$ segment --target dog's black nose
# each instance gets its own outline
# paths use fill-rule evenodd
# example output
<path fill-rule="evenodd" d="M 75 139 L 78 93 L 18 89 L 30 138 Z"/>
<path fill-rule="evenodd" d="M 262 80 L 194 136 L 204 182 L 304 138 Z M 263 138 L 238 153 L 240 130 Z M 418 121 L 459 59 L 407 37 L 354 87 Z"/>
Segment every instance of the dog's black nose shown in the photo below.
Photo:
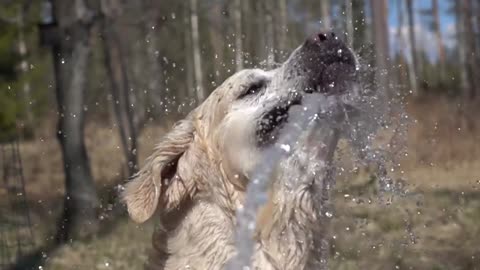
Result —
<path fill-rule="evenodd" d="M 292 53 L 287 61 L 282 66 L 281 79 L 287 85 L 294 85 L 291 87 L 296 89 L 303 88 L 305 92 L 320 92 L 330 94 L 334 94 L 341 93 L 348 90 L 346 82 L 353 81 L 356 73 L 356 60 L 353 51 L 337 36 L 332 32 L 318 32 L 308 37 L 303 44 Z"/>
<path fill-rule="evenodd" d="M 314 59 L 318 59 L 323 64 L 328 65 L 337 62 L 341 62 L 346 64 L 355 65 L 355 58 L 353 53 L 341 39 L 333 32 L 319 32 L 314 34 L 307 38 L 304 45 L 305 54 Z"/>

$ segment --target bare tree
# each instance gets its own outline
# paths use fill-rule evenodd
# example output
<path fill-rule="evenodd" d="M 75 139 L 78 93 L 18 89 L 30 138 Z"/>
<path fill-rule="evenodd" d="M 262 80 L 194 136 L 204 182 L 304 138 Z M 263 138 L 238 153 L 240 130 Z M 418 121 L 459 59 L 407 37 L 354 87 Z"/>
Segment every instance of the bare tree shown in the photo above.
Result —
<path fill-rule="evenodd" d="M 87 74 L 91 52 L 90 39 L 92 26 L 94 22 L 94 14 L 84 0 L 76 0 L 72 3 L 59 0 L 51 0 L 47 2 L 52 6 L 54 11 L 52 15 L 54 23 L 57 19 L 60 26 L 58 30 L 59 39 L 52 44 L 52 53 L 54 60 L 56 97 L 58 106 L 58 124 L 57 135 L 61 146 L 65 173 L 65 196 L 62 216 L 59 221 L 56 238 L 60 243 L 75 238 L 82 238 L 89 235 L 98 229 L 98 222 L 96 214 L 99 204 L 84 141 L 85 95 L 87 84 Z"/>
<path fill-rule="evenodd" d="M 397 32 L 397 37 L 400 50 L 400 60 L 404 61 L 399 69 L 399 77 L 398 79 L 399 83 L 408 82 L 408 89 L 416 89 L 416 80 L 413 74 L 413 69 L 414 69 L 412 61 L 408 61 L 405 57 L 409 53 L 406 49 L 408 46 L 404 31 L 405 23 L 405 18 L 404 14 L 405 14 L 404 6 L 405 0 L 397 0 L 397 17 L 398 21 Z M 407 73 L 405 69 L 405 65 L 408 71 Z"/>
<path fill-rule="evenodd" d="M 332 25 L 331 23 L 330 10 L 330 0 L 322 0 L 320 1 L 321 9 L 321 14 L 322 18 L 323 26 L 325 29 L 331 29 Z"/>
<path fill-rule="evenodd" d="M 203 83 L 203 76 L 201 58 L 201 54 L 199 36 L 198 10 L 198 0 L 190 0 L 190 16 L 192 40 L 193 58 L 194 74 L 196 87 L 197 101 L 202 102 L 206 97 L 206 95 Z"/>
<path fill-rule="evenodd" d="M 288 32 L 288 18 L 287 1 L 285 0 L 279 0 L 278 2 L 279 8 L 278 6 L 279 12 L 279 17 L 278 38 L 278 47 L 279 51 L 283 54 L 285 54 L 288 48 L 287 44 L 288 40 L 287 36 Z"/>
<path fill-rule="evenodd" d="M 190 4 L 184 3 L 184 32 L 185 54 L 185 62 L 186 82 L 186 86 L 187 90 L 186 93 L 189 98 L 197 97 L 197 92 L 194 85 L 194 76 L 193 71 L 194 67 L 193 60 L 192 37 L 191 28 L 191 24 L 190 20 L 191 16 L 190 8 Z"/>
<path fill-rule="evenodd" d="M 353 18 L 353 5 L 352 0 L 345 0 L 344 4 L 345 6 L 345 27 L 346 31 L 345 32 L 347 44 L 352 48 L 353 46 L 354 35 Z"/>
<path fill-rule="evenodd" d="M 271 68 L 275 63 L 275 58 L 274 33 L 273 10 L 273 4 L 272 0 L 266 0 L 264 1 L 265 21 L 265 26 L 266 30 L 265 34 L 266 38 L 267 58 L 267 66 Z"/>
<path fill-rule="evenodd" d="M 235 35 L 235 55 L 236 71 L 242 70 L 243 68 L 243 52 L 242 35 L 243 37 L 242 30 L 242 7 L 241 0 L 236 0 L 234 1 L 233 10 L 234 17 Z"/>
<path fill-rule="evenodd" d="M 372 18 L 375 48 L 376 50 L 376 75 L 375 75 L 378 86 L 384 88 L 387 92 L 389 88 L 389 71 L 390 67 L 389 44 L 388 19 L 387 21 L 388 13 L 388 9 L 387 11 L 388 4 L 387 0 L 371 0 Z"/>
<path fill-rule="evenodd" d="M 145 48 L 148 78 L 148 90 L 147 97 L 151 100 L 150 104 L 153 108 L 153 112 L 158 116 L 161 112 L 161 105 L 164 102 L 163 97 L 164 92 L 163 79 L 163 69 L 160 62 L 159 57 L 160 44 L 158 42 L 158 35 L 159 29 L 163 26 L 158 22 L 157 9 L 153 6 L 148 4 L 146 0 L 139 0 L 140 10 L 145 15 L 142 24 L 139 25 L 139 31 L 145 38 Z M 144 117 L 137 120 L 136 127 L 142 126 L 145 120 Z M 145 112 L 141 115 L 145 116 Z"/>
<path fill-rule="evenodd" d="M 29 68 L 28 55 L 28 51 L 26 39 L 25 34 L 25 15 L 27 7 L 26 3 L 24 1 L 19 8 L 17 17 L 16 21 L 18 29 L 18 42 L 17 42 L 19 57 L 20 55 L 20 70 L 23 75 L 27 75 Z M 31 103 L 31 87 L 30 82 L 27 78 L 23 83 L 23 95 L 25 107 L 26 119 L 26 125 L 30 133 L 34 135 L 33 123 L 34 121 L 33 113 Z"/>
<path fill-rule="evenodd" d="M 473 99 L 477 97 L 477 93 L 479 85 L 478 73 L 478 69 L 476 59 L 476 54 L 475 50 L 476 48 L 474 36 L 474 27 L 472 17 L 473 19 L 473 14 L 472 10 L 473 6 L 472 0 L 461 0 L 460 2 L 461 8 L 460 12 L 462 17 L 462 21 L 464 33 L 464 39 L 463 39 L 465 46 L 464 53 L 466 54 L 465 57 L 466 62 L 465 71 L 468 83 L 468 86 L 466 96 L 467 99 Z"/>
<path fill-rule="evenodd" d="M 439 9 L 438 0 L 432 0 L 432 9 L 433 25 L 433 29 L 435 33 L 438 53 L 440 64 L 440 68 L 443 70 L 445 66 L 446 58 L 445 50 L 443 42 L 442 35 L 440 27 L 440 22 Z"/>
<path fill-rule="evenodd" d="M 101 0 L 103 19 L 102 23 L 103 43 L 103 50 L 107 72 L 110 81 L 114 113 L 116 117 L 121 139 L 122 145 L 127 163 L 129 177 L 135 174 L 138 167 L 137 150 L 137 131 L 134 123 L 132 95 L 126 67 L 125 55 L 121 40 L 118 33 L 118 25 L 117 18 L 122 12 L 121 3 L 117 0 Z"/>
<path fill-rule="evenodd" d="M 214 56 L 213 61 L 214 75 L 215 79 L 215 83 L 219 83 L 222 78 L 221 73 L 223 69 L 222 65 L 224 65 L 225 53 L 224 55 L 225 45 L 224 38 L 226 31 L 225 32 L 224 17 L 223 12 L 222 3 L 218 2 L 214 2 L 210 14 L 210 25 L 209 34 Z M 185 18 L 188 20 L 188 17 Z"/>
<path fill-rule="evenodd" d="M 418 62 L 416 45 L 415 32 L 415 21 L 413 9 L 413 0 L 406 0 L 407 6 L 408 28 L 409 34 L 410 52 L 412 64 L 409 67 L 409 72 L 411 88 L 412 93 L 414 96 L 418 96 L 419 92 L 417 81 L 418 81 L 417 74 L 417 68 L 419 67 Z"/>
<path fill-rule="evenodd" d="M 457 42 L 457 47 L 458 59 L 460 67 L 462 68 L 466 67 L 466 56 L 464 42 L 465 37 L 463 19 L 462 9 L 460 1 L 454 1 L 455 17 L 456 36 Z M 468 89 L 470 88 L 469 85 L 466 72 L 461 72 L 460 75 L 461 76 L 460 81 L 460 89 L 462 95 L 467 96 Z"/>

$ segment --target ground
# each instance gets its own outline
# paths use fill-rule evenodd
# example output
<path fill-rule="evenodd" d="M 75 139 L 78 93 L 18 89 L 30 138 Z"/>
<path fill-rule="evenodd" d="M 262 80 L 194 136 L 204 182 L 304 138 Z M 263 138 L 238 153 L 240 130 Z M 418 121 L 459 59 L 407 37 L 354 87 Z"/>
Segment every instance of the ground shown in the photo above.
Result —
<path fill-rule="evenodd" d="M 480 131 L 470 117 L 465 117 L 465 112 L 459 112 L 457 104 L 446 99 L 438 99 L 434 101 L 425 100 L 407 105 L 408 114 L 415 120 L 409 131 L 406 145 L 408 156 L 400 158 L 401 168 L 394 174 L 395 180 L 401 180 L 408 192 L 404 195 L 396 195 L 389 200 L 391 194 L 385 194 L 387 203 L 380 203 L 378 189 L 374 178 L 368 169 L 350 170 L 346 163 L 344 175 L 338 178 L 330 231 L 332 260 L 330 269 L 404 269 L 441 270 L 480 269 L 480 146 L 478 142 Z M 90 124 L 87 129 L 87 145 L 90 155 L 93 173 L 103 199 L 105 226 L 99 235 L 87 241 L 66 245 L 49 255 L 45 269 L 142 269 L 150 244 L 150 238 L 155 222 L 140 225 L 134 224 L 124 215 L 113 215 L 117 208 L 113 202 L 114 187 L 126 179 L 122 169 L 122 154 L 116 130 L 111 124 Z M 21 148 L 24 161 L 28 197 L 31 208 L 36 245 L 41 245 L 53 235 L 63 192 L 63 177 L 59 148 L 52 129 L 48 128 L 36 141 L 22 143 Z M 139 160 L 143 160 L 165 129 L 153 124 L 141 134 Z"/>

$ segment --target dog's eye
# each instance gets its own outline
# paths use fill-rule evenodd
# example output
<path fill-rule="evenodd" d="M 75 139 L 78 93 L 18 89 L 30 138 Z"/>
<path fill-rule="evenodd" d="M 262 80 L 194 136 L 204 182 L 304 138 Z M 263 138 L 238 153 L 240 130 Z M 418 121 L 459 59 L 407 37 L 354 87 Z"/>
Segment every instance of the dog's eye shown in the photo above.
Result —
<path fill-rule="evenodd" d="M 245 88 L 243 92 L 238 96 L 238 99 L 241 99 L 247 96 L 254 95 L 255 95 L 261 92 L 265 87 L 265 81 L 262 80 L 251 84 L 246 87 Z"/>

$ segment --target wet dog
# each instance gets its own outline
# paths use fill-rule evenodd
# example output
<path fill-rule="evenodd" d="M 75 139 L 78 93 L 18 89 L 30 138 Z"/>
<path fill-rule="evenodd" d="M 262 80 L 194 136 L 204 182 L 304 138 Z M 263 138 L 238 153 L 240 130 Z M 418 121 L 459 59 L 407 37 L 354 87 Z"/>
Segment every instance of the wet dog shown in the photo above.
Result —
<path fill-rule="evenodd" d="M 155 251 L 150 260 L 149 269 L 223 269 L 229 259 L 236 255 L 235 239 L 236 210 L 244 204 L 246 189 L 258 165 L 264 161 L 266 151 L 276 144 L 288 125 L 294 122 L 293 114 L 302 110 L 304 103 L 314 98 L 334 98 L 335 104 L 329 110 L 337 106 L 344 107 L 343 98 L 349 95 L 355 81 L 356 59 L 350 49 L 332 33 L 318 33 L 310 37 L 292 53 L 285 63 L 273 70 L 247 69 L 234 74 L 212 92 L 210 96 L 184 119 L 178 122 L 159 143 L 140 171 L 126 186 L 124 197 L 130 215 L 136 222 L 144 222 L 158 210 L 161 227 L 155 232 L 153 242 Z M 316 269 L 321 263 L 323 226 L 321 221 L 322 211 L 322 197 L 326 189 L 323 180 L 328 174 L 327 168 L 338 140 L 337 128 L 324 128 L 320 126 L 297 140 L 289 156 L 282 160 L 269 181 L 269 199 L 257 216 L 255 238 L 256 244 L 252 259 L 253 269 Z M 328 108 L 316 108 L 325 112 Z"/>

